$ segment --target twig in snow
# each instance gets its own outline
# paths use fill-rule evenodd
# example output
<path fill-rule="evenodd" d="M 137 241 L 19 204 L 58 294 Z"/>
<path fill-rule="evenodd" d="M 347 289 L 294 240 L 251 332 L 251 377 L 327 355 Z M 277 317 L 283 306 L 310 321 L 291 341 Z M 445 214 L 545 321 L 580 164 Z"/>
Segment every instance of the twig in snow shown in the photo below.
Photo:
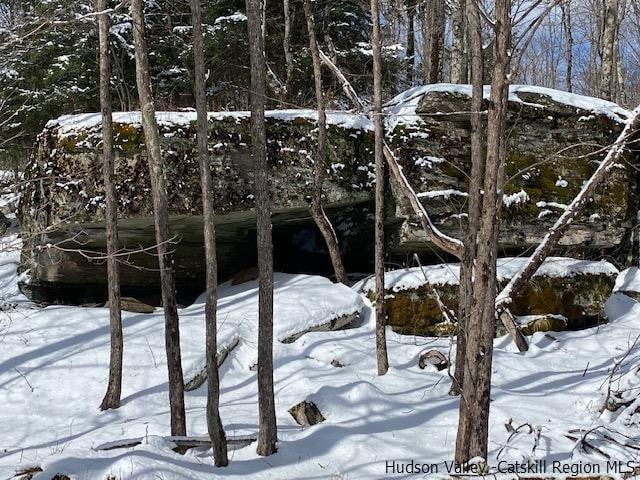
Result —
<path fill-rule="evenodd" d="M 33 387 L 30 383 L 26 376 L 15 367 L 14 368 L 14 369 L 25 381 L 29 387 L 32 393 L 33 391 L 34 393 L 34 389 Z"/>
<path fill-rule="evenodd" d="M 611 372 L 605 381 L 607 384 L 607 391 L 605 399 L 599 410 L 601 413 L 608 409 L 615 412 L 617 406 L 612 400 L 612 387 L 615 375 L 618 373 L 623 363 L 640 342 L 640 335 L 638 335 L 624 354 L 619 360 L 615 361 Z M 603 382 L 600 388 L 602 388 Z"/>

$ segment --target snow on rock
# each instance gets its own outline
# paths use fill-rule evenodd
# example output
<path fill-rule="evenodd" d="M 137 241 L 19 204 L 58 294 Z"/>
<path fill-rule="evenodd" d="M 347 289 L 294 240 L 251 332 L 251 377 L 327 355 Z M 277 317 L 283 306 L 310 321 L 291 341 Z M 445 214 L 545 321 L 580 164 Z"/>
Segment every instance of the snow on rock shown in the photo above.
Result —
<path fill-rule="evenodd" d="M 525 101 L 521 97 L 525 94 L 536 94 L 550 97 L 554 101 L 575 108 L 577 113 L 582 112 L 588 112 L 598 115 L 605 115 L 618 123 L 624 123 L 630 118 L 631 112 L 612 102 L 600 99 L 543 87 L 524 85 L 511 85 L 509 89 L 509 101 L 522 103 L 532 106 L 544 106 Z M 421 99 L 429 93 L 448 93 L 464 95 L 471 97 L 472 91 L 471 85 L 465 85 L 441 83 L 414 87 L 398 95 L 385 104 L 387 115 L 387 127 L 391 130 L 399 123 L 413 123 L 421 121 L 416 111 Z M 483 91 L 483 99 L 489 99 L 491 86 L 485 85 Z"/>
<path fill-rule="evenodd" d="M 385 288 L 395 291 L 399 291 L 418 288 L 427 283 L 435 285 L 458 285 L 460 265 L 454 262 L 453 264 L 442 264 L 389 271 L 385 273 Z M 617 268 L 607 261 L 597 261 L 581 260 L 564 257 L 548 257 L 534 276 L 559 277 L 572 277 L 576 275 L 614 275 L 618 274 Z M 497 274 L 499 282 L 512 278 L 528 261 L 528 257 L 505 257 L 497 260 L 498 267 Z M 372 277 L 355 284 L 353 288 L 358 291 L 369 292 L 375 290 L 375 281 Z"/>
<path fill-rule="evenodd" d="M 57 128 L 57 134 L 62 135 L 75 132 L 80 130 L 101 128 L 101 113 L 89 113 L 64 115 L 50 121 L 46 124 L 46 128 L 51 129 Z M 327 115 L 327 123 L 348 129 L 356 129 L 372 131 L 373 127 L 367 116 L 346 112 L 328 110 Z M 197 114 L 193 111 L 156 111 L 156 118 L 159 126 L 164 127 L 187 126 L 196 122 Z M 309 109 L 286 109 L 282 110 L 271 110 L 265 112 L 266 117 L 284 121 L 292 121 L 299 119 L 317 120 L 317 111 Z M 249 119 L 250 111 L 219 111 L 208 113 L 209 121 Z M 128 124 L 141 126 L 141 115 L 139 111 L 130 112 L 113 112 L 113 122 L 117 124 Z"/>
<path fill-rule="evenodd" d="M 448 189 L 444 190 L 436 190 L 416 193 L 418 198 L 432 198 L 443 197 L 444 199 L 448 199 L 452 196 L 456 196 L 467 197 L 468 193 L 453 189 Z"/>
<path fill-rule="evenodd" d="M 521 203 L 527 203 L 530 199 L 529 195 L 522 189 L 519 191 L 508 195 L 506 194 L 503 195 L 503 203 L 506 207 L 510 207 L 512 205 L 517 205 Z"/>

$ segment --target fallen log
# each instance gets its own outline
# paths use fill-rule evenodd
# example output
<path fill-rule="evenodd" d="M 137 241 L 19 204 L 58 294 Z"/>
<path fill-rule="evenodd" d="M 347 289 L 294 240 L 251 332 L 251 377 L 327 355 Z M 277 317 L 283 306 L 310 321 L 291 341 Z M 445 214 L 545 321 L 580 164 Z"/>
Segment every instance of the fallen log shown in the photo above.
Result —
<path fill-rule="evenodd" d="M 185 391 L 191 391 L 196 389 L 203 385 L 207 378 L 206 361 L 203 366 L 193 374 L 189 375 L 184 384 Z M 239 338 L 236 337 L 233 341 L 220 351 L 218 355 L 218 368 L 220 367 L 233 349 L 235 349 L 239 342 Z"/>
<path fill-rule="evenodd" d="M 163 439 L 176 445 L 173 450 L 182 454 L 192 448 L 211 448 L 211 438 L 204 436 L 200 437 L 186 436 L 164 436 Z M 146 437 L 134 437 L 136 438 L 123 439 L 105 443 L 91 449 L 95 451 L 106 451 L 125 448 L 131 448 L 136 446 L 142 444 Z M 227 445 L 230 450 L 234 450 L 242 448 L 256 441 L 258 437 L 249 435 L 243 435 L 239 436 L 233 436 L 227 437 Z"/>

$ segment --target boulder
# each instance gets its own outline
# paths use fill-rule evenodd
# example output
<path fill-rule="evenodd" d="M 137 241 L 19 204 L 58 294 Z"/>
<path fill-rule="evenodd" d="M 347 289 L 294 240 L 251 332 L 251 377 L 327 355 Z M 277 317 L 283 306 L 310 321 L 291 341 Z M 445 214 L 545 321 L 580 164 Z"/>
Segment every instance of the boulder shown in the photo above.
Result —
<path fill-rule="evenodd" d="M 305 400 L 291 407 L 288 411 L 294 419 L 299 425 L 307 427 L 321 423 L 326 420 L 316 405 L 312 402 Z"/>
<path fill-rule="evenodd" d="M 621 272 L 616 281 L 613 292 L 623 294 L 631 298 L 636 301 L 640 301 L 640 269 L 637 267 L 631 267 Z"/>
<path fill-rule="evenodd" d="M 604 305 L 612 291 L 619 270 L 606 261 L 585 261 L 559 257 L 550 257 L 543 264 L 521 295 L 513 299 L 510 309 L 518 318 L 526 335 L 539 331 L 576 330 L 586 328 L 605 322 Z M 455 325 L 444 318 L 436 300 L 435 291 L 444 305 L 455 312 L 458 306 L 458 292 L 459 264 L 442 264 L 387 272 L 385 276 L 386 303 L 388 311 L 389 323 L 394 330 L 402 334 L 433 336 L 447 336 L 455 333 Z M 518 257 L 498 259 L 498 287 L 506 285 L 527 259 Z M 371 278 L 354 287 L 366 293 L 371 300 L 375 302 L 375 285 Z M 500 324 L 496 334 L 501 335 L 506 333 Z"/>
<path fill-rule="evenodd" d="M 36 151 L 25 173 L 26 180 L 19 214 L 24 241 L 21 269 L 30 274 L 22 289 L 33 300 L 72 303 L 104 302 L 106 298 L 106 268 L 104 260 L 92 262 L 74 250 L 81 248 L 86 252 L 104 252 L 106 243 L 104 225 L 105 205 L 100 152 L 100 114 L 87 114 L 62 117 L 49 123 L 39 138 Z M 308 208 L 313 177 L 315 140 L 315 111 L 273 111 L 267 114 L 268 154 L 273 193 L 273 229 L 276 269 L 292 271 L 299 267 L 303 256 L 308 271 L 329 271 L 330 264 L 322 239 L 311 218 Z M 219 275 L 222 281 L 242 269 L 256 265 L 255 215 L 253 193 L 253 167 L 249 150 L 249 112 L 210 113 L 209 129 L 210 165 L 214 186 Z M 181 303 L 192 301 L 202 290 L 205 280 L 201 191 L 195 141 L 195 113 L 158 112 L 169 201 L 170 228 L 175 237 L 176 279 Z M 156 256 L 140 249 L 152 247 L 155 242 L 151 192 L 139 112 L 114 114 L 116 158 L 115 169 L 121 247 L 135 252 L 121 266 L 122 293 L 141 298 L 159 291 Z M 365 162 L 371 141 L 368 120 L 354 114 L 329 113 L 329 151 L 324 192 L 327 215 L 332 219 L 351 268 L 357 269 L 366 264 L 370 223 L 369 190 L 373 168 Z"/>
<path fill-rule="evenodd" d="M 507 120 L 508 137 L 501 228 L 499 240 L 502 254 L 519 254 L 539 243 L 549 228 L 579 191 L 605 154 L 602 148 L 611 144 L 622 129 L 630 113 L 610 102 L 544 88 L 513 85 L 510 89 Z M 446 233 L 458 237 L 466 222 L 466 207 L 470 158 L 470 87 L 465 85 L 430 85 L 415 88 L 398 96 L 386 106 L 391 118 L 397 117 L 393 125 L 391 143 L 396 150 L 404 172 L 438 227 Z M 636 194 L 636 175 L 631 164 L 638 160 L 636 154 L 627 154 L 626 160 L 613 169 L 593 200 L 572 224 L 562 239 L 557 254 L 583 258 L 599 258 L 603 255 L 614 254 L 624 262 L 631 249 L 625 249 L 638 209 L 638 198 Z M 432 245 L 402 198 L 397 200 L 395 216 L 403 220 L 393 247 L 399 253 L 430 252 Z M 487 108 L 489 100 L 485 98 L 483 109 Z"/>
<path fill-rule="evenodd" d="M 145 303 L 137 299 L 130 297 L 121 297 L 121 310 L 136 313 L 142 313 L 147 314 L 155 312 L 155 307 L 151 305 Z M 109 302 L 104 303 L 104 307 L 109 308 L 110 306 Z"/>
<path fill-rule="evenodd" d="M 103 261 L 91 261 L 76 251 L 105 252 L 104 201 L 100 155 L 100 113 L 63 116 L 48 123 L 38 140 L 35 152 L 25 172 L 19 214 L 24 246 L 20 270 L 29 274 L 21 289 L 37 302 L 100 303 L 106 300 L 106 267 Z M 600 149 L 614 140 L 629 112 L 609 102 L 538 87 L 512 86 L 508 107 L 508 155 L 500 247 L 505 254 L 519 255 L 540 241 L 547 229 L 592 173 L 603 154 Z M 412 88 L 385 106 L 389 142 L 397 153 L 402 169 L 439 228 L 456 237 L 465 223 L 466 189 L 470 157 L 469 86 L 443 84 Z M 308 210 L 313 173 L 313 155 L 317 130 L 314 110 L 283 110 L 267 112 L 268 155 L 273 194 L 274 263 L 280 271 L 330 274 L 332 269 L 323 239 L 314 224 Z M 343 112 L 329 112 L 329 150 L 324 192 L 326 212 L 335 226 L 348 271 L 370 272 L 373 257 L 372 224 L 372 127 L 366 116 Z M 249 151 L 249 112 L 214 112 L 209 115 L 210 166 L 214 181 L 219 276 L 221 281 L 256 265 L 255 217 L 253 193 L 253 167 Z M 170 228 L 175 237 L 175 269 L 180 303 L 191 302 L 205 286 L 205 273 L 200 190 L 193 112 L 158 112 L 169 199 Z M 157 259 L 146 250 L 155 244 L 150 186 L 139 112 L 115 113 L 116 174 L 121 247 L 134 252 L 121 267 L 123 295 L 142 298 L 158 293 Z M 630 253 L 630 238 L 638 207 L 635 170 L 624 163 L 614 170 L 582 216 L 573 223 L 555 254 L 580 258 L 597 258 L 610 254 L 624 265 Z M 391 261 L 398 261 L 418 251 L 429 264 L 437 261 L 428 238 L 392 181 L 387 189 L 386 236 Z M 638 160 L 628 154 L 626 161 Z"/>

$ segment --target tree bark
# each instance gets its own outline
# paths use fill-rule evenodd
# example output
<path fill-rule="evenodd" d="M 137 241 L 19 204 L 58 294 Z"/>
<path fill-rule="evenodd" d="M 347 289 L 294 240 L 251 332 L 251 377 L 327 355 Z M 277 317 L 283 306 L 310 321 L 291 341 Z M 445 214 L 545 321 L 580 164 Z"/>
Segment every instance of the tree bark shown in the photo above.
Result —
<path fill-rule="evenodd" d="M 609 100 L 613 100 L 613 95 L 615 83 L 615 56 L 616 34 L 618 26 L 618 18 L 619 0 L 605 0 L 604 16 L 603 45 L 602 67 L 601 94 L 602 98 Z"/>
<path fill-rule="evenodd" d="M 464 238 L 465 247 L 461 260 L 458 318 L 456 346 L 456 361 L 453 380 L 450 394 L 455 395 L 461 393 L 464 380 L 464 371 L 467 336 L 467 322 L 474 306 L 473 272 L 478 240 L 478 229 L 482 202 L 481 187 L 481 180 L 484 175 L 484 167 L 483 148 L 484 142 L 482 112 L 484 67 L 482 43 L 482 26 L 479 12 L 476 6 L 475 0 L 468 0 L 466 4 L 470 39 L 472 78 L 471 123 L 471 172 L 469 186 L 468 209 L 468 223 Z M 467 406 L 461 404 L 461 409 Z"/>
<path fill-rule="evenodd" d="M 322 204 L 323 185 L 326 165 L 326 147 L 327 141 L 326 114 L 321 73 L 321 64 L 318 45 L 315 30 L 315 23 L 310 0 L 304 0 L 304 9 L 307 26 L 314 73 L 314 80 L 318 117 L 318 141 L 316 151 L 314 170 L 314 181 L 310 211 L 314 220 L 324 239 L 327 246 L 337 281 L 348 286 L 349 280 L 343 262 L 336 233 L 325 213 Z"/>
<path fill-rule="evenodd" d="M 259 431 L 257 453 L 262 456 L 267 456 L 276 452 L 277 432 L 275 410 L 273 378 L 273 272 L 271 224 L 271 211 L 270 192 L 266 154 L 265 103 L 266 96 L 265 85 L 265 60 L 263 26 L 263 2 L 259 0 L 246 0 L 251 75 L 251 153 L 255 168 L 255 190 L 257 225 L 257 247 L 259 278 L 258 370 Z"/>
<path fill-rule="evenodd" d="M 202 192 L 206 278 L 206 294 L 205 313 L 206 335 L 207 405 L 206 412 L 208 432 L 211 439 L 215 466 L 228 466 L 227 442 L 219 411 L 220 394 L 217 345 L 217 267 L 213 186 L 209 162 L 208 141 L 208 128 L 204 50 L 201 4 L 200 0 L 191 0 L 193 33 L 195 98 L 197 117 L 197 143 Z"/>
<path fill-rule="evenodd" d="M 441 71 L 441 59 L 444 45 L 445 23 L 445 5 L 444 0 L 433 0 L 428 7 L 425 4 L 423 11 L 424 39 L 423 44 L 423 75 L 425 83 L 431 84 L 439 82 Z"/>
<path fill-rule="evenodd" d="M 102 118 L 103 164 L 104 183 L 106 206 L 106 219 L 107 266 L 110 330 L 110 356 L 109 377 L 107 390 L 100 407 L 101 410 L 114 409 L 120 406 L 121 394 L 123 359 L 123 336 L 121 316 L 119 263 L 115 255 L 118 249 L 117 200 L 114 182 L 115 175 L 113 145 L 112 102 L 110 87 L 110 79 L 111 75 L 110 60 L 109 34 L 110 22 L 109 13 L 98 15 L 100 79 L 100 99 Z M 107 0 L 96 0 L 96 11 L 101 12 L 107 10 Z"/>
<path fill-rule="evenodd" d="M 497 248 L 502 200 L 502 188 L 506 150 L 506 109 L 508 94 L 508 77 L 510 58 L 510 0 L 497 0 L 495 6 L 495 25 L 494 58 L 487 128 L 487 152 L 483 182 L 483 198 L 479 221 L 477 252 L 475 256 L 475 272 L 473 286 L 473 295 L 476 307 L 470 313 L 467 325 L 467 341 L 464 365 L 464 375 L 455 458 L 457 463 L 463 464 L 476 457 L 487 459 L 488 443 L 488 433 L 493 347 L 496 325 L 495 313 Z"/>
<path fill-rule="evenodd" d="M 376 301 L 375 305 L 376 317 L 376 347 L 378 375 L 384 375 L 389 369 L 386 340 L 386 311 L 384 287 L 384 193 L 384 134 L 382 114 L 382 73 L 381 40 L 379 9 L 379 0 L 371 0 L 370 5 L 372 21 L 373 75 L 373 102 L 372 119 L 374 124 L 375 146 L 374 156 L 375 160 L 375 249 L 374 260 L 376 283 Z"/>
<path fill-rule="evenodd" d="M 465 50 L 465 20 L 466 4 L 465 0 L 455 0 L 451 17 L 452 29 L 451 71 L 451 83 L 461 84 L 467 82 L 467 64 Z"/>
<path fill-rule="evenodd" d="M 136 77 L 142 116 L 142 121 L 149 166 L 154 209 L 154 217 L 157 247 L 165 321 L 165 343 L 167 358 L 172 435 L 186 435 L 183 376 L 181 361 L 179 322 L 177 308 L 173 254 L 169 248 L 170 235 L 168 221 L 167 195 L 161 154 L 160 139 L 151 89 L 148 52 L 145 34 L 143 6 L 143 0 L 132 0 L 131 7 L 135 53 Z"/>
<path fill-rule="evenodd" d="M 574 44 L 572 28 L 571 11 L 571 0 L 567 0 L 560 4 L 562 12 L 562 22 L 565 39 L 565 60 L 566 64 L 565 83 L 565 89 L 569 92 L 573 92 L 573 48 Z"/>
<path fill-rule="evenodd" d="M 294 61 L 290 43 L 291 33 L 291 13 L 290 0 L 284 0 L 283 6 L 284 10 L 284 27 L 283 46 L 286 64 L 286 78 L 285 82 L 287 94 L 291 94 L 291 85 L 294 69 Z"/>
<path fill-rule="evenodd" d="M 406 0 L 407 24 L 406 53 L 407 70 L 406 71 L 407 83 L 409 87 L 413 86 L 414 82 L 415 49 L 415 13 L 417 7 L 414 0 Z"/>

